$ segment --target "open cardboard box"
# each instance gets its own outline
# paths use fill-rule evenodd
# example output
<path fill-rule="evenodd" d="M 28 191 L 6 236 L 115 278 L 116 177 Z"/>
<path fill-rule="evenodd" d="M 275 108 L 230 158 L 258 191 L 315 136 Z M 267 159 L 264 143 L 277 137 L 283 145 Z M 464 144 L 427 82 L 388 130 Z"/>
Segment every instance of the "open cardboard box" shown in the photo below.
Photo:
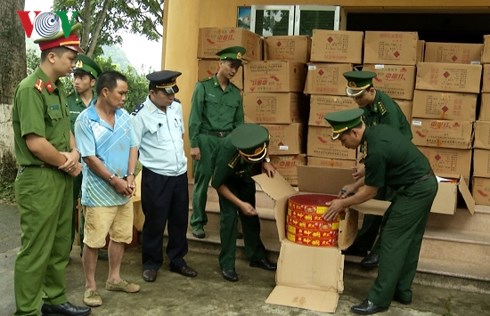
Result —
<path fill-rule="evenodd" d="M 299 192 L 288 184 L 278 172 L 272 179 L 263 174 L 252 177 L 262 188 L 265 193 L 275 200 L 274 212 L 281 246 L 276 275 L 276 286 L 267 299 L 266 303 L 297 307 L 316 311 L 334 313 L 338 304 L 339 294 L 343 292 L 343 279 L 344 257 L 341 252 L 352 244 L 357 234 L 358 228 L 358 213 L 352 209 L 347 211 L 339 224 L 338 247 L 314 247 L 297 244 L 286 239 L 286 219 L 288 198 L 293 195 L 304 193 L 314 193 L 337 194 L 344 185 L 352 182 L 352 171 L 348 169 L 337 169 L 321 167 L 298 166 L 298 186 Z M 355 207 L 355 209 L 364 213 L 383 215 L 390 203 L 385 201 L 371 200 Z"/>
<path fill-rule="evenodd" d="M 437 213 L 441 214 L 454 215 L 458 207 L 458 196 L 461 196 L 468 210 L 473 215 L 475 211 L 475 201 L 463 176 L 459 176 L 448 174 L 437 174 L 438 178 L 438 191 L 433 203 L 431 210 L 432 213 Z M 440 181 L 440 178 L 443 178 L 451 181 Z"/>

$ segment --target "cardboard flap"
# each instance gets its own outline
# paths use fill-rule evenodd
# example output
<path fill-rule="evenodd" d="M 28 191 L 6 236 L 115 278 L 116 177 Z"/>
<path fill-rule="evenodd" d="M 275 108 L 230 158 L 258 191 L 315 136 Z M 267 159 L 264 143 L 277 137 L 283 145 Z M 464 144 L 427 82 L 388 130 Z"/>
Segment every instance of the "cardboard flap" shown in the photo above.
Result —
<path fill-rule="evenodd" d="M 358 211 L 365 214 L 379 215 L 383 216 L 387 209 L 391 204 L 391 202 L 387 201 L 372 199 L 363 203 L 356 205 L 351 206 L 350 208 Z"/>
<path fill-rule="evenodd" d="M 343 186 L 353 182 L 352 174 L 352 170 L 348 169 L 343 169 L 308 166 L 298 166 L 298 187 L 300 191 L 304 192 L 319 193 L 338 194 Z"/>
<path fill-rule="evenodd" d="M 342 250 L 349 248 L 354 242 L 357 235 L 358 229 L 358 212 L 354 210 L 350 209 L 345 212 L 345 218 L 339 222 L 338 246 Z"/>
<path fill-rule="evenodd" d="M 465 181 L 463 176 L 461 176 L 459 180 L 458 187 L 458 191 L 460 192 L 463 199 L 470 213 L 473 215 L 475 211 L 475 200 L 474 200 L 472 195 L 468 188 L 468 186 Z"/>
<path fill-rule="evenodd" d="M 252 177 L 255 182 L 259 184 L 263 191 L 274 200 L 278 200 L 284 197 L 286 197 L 297 193 L 297 191 L 284 179 L 280 173 L 276 171 L 273 178 L 268 177 L 266 173 L 262 173 L 258 175 Z"/>
<path fill-rule="evenodd" d="M 294 307 L 312 310 L 322 312 L 335 313 L 339 298 L 339 294 L 335 292 L 322 291 L 322 290 L 305 289 L 292 287 L 277 285 L 266 300 L 265 303 L 274 304 Z"/>

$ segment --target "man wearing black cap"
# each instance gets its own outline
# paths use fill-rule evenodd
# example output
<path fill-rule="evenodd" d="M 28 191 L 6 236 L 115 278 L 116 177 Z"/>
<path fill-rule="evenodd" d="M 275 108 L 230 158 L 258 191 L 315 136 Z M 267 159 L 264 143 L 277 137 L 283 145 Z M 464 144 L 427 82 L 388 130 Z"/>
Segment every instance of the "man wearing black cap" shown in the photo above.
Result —
<path fill-rule="evenodd" d="M 328 221 L 336 218 L 337 214 L 352 206 L 376 197 L 380 188 L 389 187 L 394 191 L 394 197 L 383 218 L 380 240 L 380 254 L 378 275 L 366 298 L 362 303 L 351 308 L 354 313 L 368 315 L 388 310 L 392 300 L 405 304 L 412 303 L 412 283 L 416 272 L 423 235 L 432 204 L 438 189 L 438 185 L 428 160 L 413 143 L 397 130 L 385 124 L 367 126 L 362 120 L 363 111 L 359 108 L 326 114 L 325 119 L 332 127 L 333 133 L 332 138 L 340 140 L 343 146 L 350 149 L 355 149 L 362 145 L 361 152 L 365 166 L 365 176 L 348 186 L 348 190 L 342 194 L 342 198 L 336 199 L 328 203 L 328 210 L 324 217 Z"/>
<path fill-rule="evenodd" d="M 175 99 L 175 94 L 179 91 L 176 80 L 182 73 L 174 71 L 164 70 L 151 73 L 146 77 L 149 81 L 149 95 L 143 104 L 138 107 L 133 113 L 132 123 L 139 149 L 139 160 L 143 166 L 142 174 L 141 193 L 142 206 L 145 219 L 143 230 L 142 252 L 143 278 L 146 282 L 154 282 L 157 276 L 157 272 L 163 264 L 163 235 L 166 224 L 168 231 L 168 242 L 166 252 L 169 259 L 170 271 L 189 277 L 196 277 L 198 273 L 188 266 L 184 258 L 188 251 L 188 245 L 186 235 L 188 220 L 189 201 L 187 171 L 187 159 L 185 155 L 183 138 L 184 130 L 182 107 L 179 101 Z"/>
<path fill-rule="evenodd" d="M 260 237 L 260 223 L 255 204 L 255 183 L 251 177 L 263 171 L 271 178 L 275 172 L 273 165 L 268 161 L 267 152 L 269 141 L 269 133 L 265 127 L 255 124 L 241 124 L 225 139 L 217 150 L 215 167 L 212 178 L 211 185 L 218 191 L 220 208 L 220 230 L 221 250 L 219 256 L 219 262 L 223 279 L 233 282 L 238 281 L 238 276 L 235 270 L 235 259 L 237 234 L 236 227 L 238 216 L 242 224 L 245 252 L 250 262 L 250 266 L 272 271 L 276 270 L 276 265 L 267 259 L 267 253 Z"/>
<path fill-rule="evenodd" d="M 192 200 L 192 213 L 190 222 L 193 236 L 200 238 L 205 238 L 204 226 L 208 220 L 205 210 L 208 188 L 214 165 L 216 149 L 220 147 L 224 138 L 236 127 L 244 122 L 243 106 L 240 91 L 230 80 L 237 72 L 242 63 L 242 58 L 246 50 L 242 47 L 236 46 L 224 49 L 216 54 L 220 57 L 218 74 L 197 83 L 193 94 L 189 122 L 190 153 L 194 163 L 194 182 Z"/>
<path fill-rule="evenodd" d="M 87 307 L 78 307 L 67 301 L 65 271 L 69 257 L 71 242 L 70 236 L 72 219 L 73 195 L 73 178 L 81 172 L 80 158 L 70 126 L 69 114 L 66 98 L 59 79 L 71 73 L 77 53 L 82 51 L 76 33 L 82 25 L 76 24 L 67 38 L 62 31 L 49 38 L 41 38 L 35 41 L 41 48 L 41 61 L 39 66 L 34 72 L 19 83 L 15 93 L 12 117 L 16 160 L 20 167 L 15 183 L 15 195 L 20 217 L 22 236 L 21 240 L 22 244 L 15 262 L 14 282 L 16 306 L 15 315 L 39 315 L 39 307 L 44 300 L 41 309 L 42 315 L 90 315 L 91 309 Z"/>
<path fill-rule="evenodd" d="M 94 103 L 95 103 L 96 99 L 94 88 L 98 77 L 102 71 L 95 61 L 85 55 L 79 54 L 77 59 L 73 73 L 73 82 L 74 90 L 68 97 L 68 104 L 70 111 L 71 130 L 74 134 L 74 125 L 78 116 L 85 108 Z M 80 173 L 74 180 L 73 189 L 74 209 L 72 227 L 72 245 L 75 237 L 77 218 L 77 208 L 82 182 L 82 174 Z M 83 213 L 79 212 L 80 223 L 79 228 L 80 246 L 82 252 L 83 246 Z"/>
<path fill-rule="evenodd" d="M 367 126 L 372 126 L 380 124 L 386 124 L 400 131 L 408 140 L 412 140 L 412 135 L 409 123 L 397 103 L 390 97 L 382 91 L 373 87 L 373 80 L 378 74 L 368 71 L 350 71 L 343 74 L 346 80 L 346 94 L 354 100 L 363 111 L 363 117 L 364 121 Z M 364 257 L 360 264 L 365 268 L 373 268 L 377 266 L 379 261 L 379 242 L 375 243 L 381 224 L 382 216 L 365 214 L 362 226 L 354 243 L 345 253 L 348 254 L 359 255 Z M 380 188 L 376 198 L 382 200 L 390 200 L 394 193 L 388 188 Z M 353 176 L 356 181 L 364 176 L 364 164 L 360 164 L 355 168 Z"/>

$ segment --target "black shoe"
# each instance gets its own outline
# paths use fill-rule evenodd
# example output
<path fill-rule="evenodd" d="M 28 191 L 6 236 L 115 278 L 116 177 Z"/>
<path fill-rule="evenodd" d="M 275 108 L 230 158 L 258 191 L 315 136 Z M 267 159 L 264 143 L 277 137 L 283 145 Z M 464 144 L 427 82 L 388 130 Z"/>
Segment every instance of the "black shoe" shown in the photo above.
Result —
<path fill-rule="evenodd" d="M 379 254 L 375 253 L 376 252 L 371 252 L 370 254 L 363 259 L 360 263 L 360 264 L 363 268 L 370 269 L 375 268 L 378 266 L 379 260 Z"/>
<path fill-rule="evenodd" d="M 262 259 L 250 262 L 250 266 L 252 267 L 256 267 L 261 268 L 265 270 L 271 271 L 275 271 L 277 269 L 277 265 L 269 261 L 265 258 L 263 259 Z"/>
<path fill-rule="evenodd" d="M 91 307 L 82 306 L 84 307 L 74 305 L 69 302 L 63 304 L 55 305 L 43 304 L 41 310 L 43 316 L 67 315 L 72 316 L 85 316 L 91 314 Z"/>
<path fill-rule="evenodd" d="M 345 250 L 342 251 L 342 254 L 347 255 L 353 256 L 364 257 L 368 255 L 368 251 L 366 249 L 362 249 L 354 247 L 351 246 Z"/>
<path fill-rule="evenodd" d="M 197 228 L 192 228 L 192 235 L 197 238 L 200 239 L 202 239 L 206 237 L 205 232 L 203 228 L 201 227 L 195 227 Z"/>
<path fill-rule="evenodd" d="M 153 282 L 156 280 L 157 276 L 157 270 L 153 269 L 145 269 L 142 274 L 142 278 L 147 282 Z"/>
<path fill-rule="evenodd" d="M 175 267 L 171 266 L 170 269 L 171 272 L 179 273 L 180 274 L 187 277 L 195 277 L 197 276 L 197 272 L 193 269 L 187 265 L 184 265 L 180 267 Z"/>
<path fill-rule="evenodd" d="M 222 269 L 221 272 L 224 279 L 231 282 L 237 282 L 239 279 L 237 274 L 234 269 Z"/>
<path fill-rule="evenodd" d="M 373 314 L 387 310 L 387 308 L 383 308 L 376 305 L 372 302 L 367 299 L 365 299 L 361 304 L 357 305 L 351 307 L 351 311 L 357 314 L 368 315 Z"/>

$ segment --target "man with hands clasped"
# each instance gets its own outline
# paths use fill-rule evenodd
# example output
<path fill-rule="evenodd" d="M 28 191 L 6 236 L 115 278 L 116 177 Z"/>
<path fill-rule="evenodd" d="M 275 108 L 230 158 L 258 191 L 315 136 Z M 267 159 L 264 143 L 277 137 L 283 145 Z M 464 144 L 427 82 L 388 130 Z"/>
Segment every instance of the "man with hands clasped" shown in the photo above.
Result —
<path fill-rule="evenodd" d="M 355 149 L 362 145 L 361 153 L 365 168 L 365 176 L 354 183 L 344 187 L 341 198 L 330 201 L 327 213 L 323 216 L 327 220 L 332 220 L 341 212 L 350 206 L 362 203 L 376 196 L 380 187 L 390 187 L 394 192 L 391 204 L 384 215 L 381 227 L 383 232 L 380 236 L 380 255 L 378 275 L 365 300 L 360 304 L 350 308 L 354 313 L 368 315 L 387 310 L 393 300 L 403 304 L 409 304 L 413 301 L 411 287 L 416 270 L 424 231 L 431 207 L 437 191 L 438 185 L 428 160 L 412 142 L 395 129 L 383 124 L 367 127 L 361 119 L 363 112 L 359 108 L 326 114 L 325 118 L 332 127 L 333 133 L 332 138 L 340 140 L 345 148 Z"/>

